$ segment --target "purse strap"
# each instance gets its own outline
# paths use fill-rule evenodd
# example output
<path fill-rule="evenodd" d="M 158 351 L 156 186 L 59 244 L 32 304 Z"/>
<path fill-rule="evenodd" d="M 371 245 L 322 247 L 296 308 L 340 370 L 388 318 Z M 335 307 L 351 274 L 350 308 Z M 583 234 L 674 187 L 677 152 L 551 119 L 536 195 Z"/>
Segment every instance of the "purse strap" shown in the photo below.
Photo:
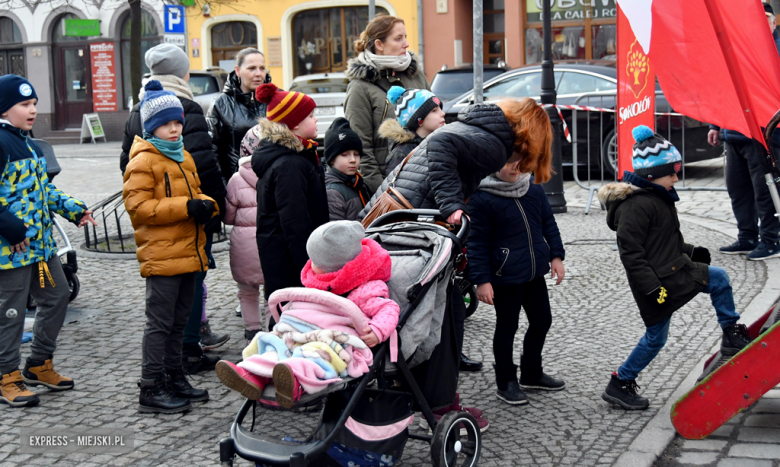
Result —
<path fill-rule="evenodd" d="M 393 180 L 389 183 L 388 187 L 394 187 L 395 185 L 396 180 L 406 164 L 414 153 L 416 149 L 416 148 L 409 153 L 403 161 L 398 170 L 393 178 Z"/>

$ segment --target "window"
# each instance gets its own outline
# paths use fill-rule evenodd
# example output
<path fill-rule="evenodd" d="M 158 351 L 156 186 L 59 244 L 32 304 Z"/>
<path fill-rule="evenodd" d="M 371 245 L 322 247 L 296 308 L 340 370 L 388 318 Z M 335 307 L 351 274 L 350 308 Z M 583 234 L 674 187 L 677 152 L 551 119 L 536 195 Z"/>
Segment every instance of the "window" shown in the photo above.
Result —
<path fill-rule="evenodd" d="M 617 85 L 607 79 L 589 74 L 567 71 L 563 75 L 557 87 L 557 91 L 559 95 L 574 94 L 578 94 L 603 91 L 613 91 L 617 89 Z"/>
<path fill-rule="evenodd" d="M 220 92 L 218 80 L 216 78 L 209 75 L 202 75 L 198 74 L 190 76 L 189 84 L 194 96 L 198 96 L 206 94 L 216 93 Z"/>
<path fill-rule="evenodd" d="M 124 94 L 123 98 L 124 108 L 129 108 L 131 100 L 138 103 L 138 96 L 131 96 L 132 91 L 130 81 L 130 35 L 131 21 L 129 11 L 122 22 L 121 33 L 121 50 L 122 72 L 122 79 Z M 145 62 L 144 57 L 147 51 L 151 48 L 161 43 L 161 39 L 153 15 L 146 10 L 142 10 L 141 17 L 141 58 L 142 75 L 150 72 Z"/>
<path fill-rule="evenodd" d="M 485 100 L 496 100 L 503 97 L 521 98 L 524 97 L 538 97 L 541 92 L 541 70 L 516 75 L 501 81 L 485 89 L 483 95 Z M 562 72 L 554 71 L 554 78 L 556 83 L 560 83 Z"/>
<path fill-rule="evenodd" d="M 323 93 L 344 93 L 346 92 L 349 81 L 346 77 L 327 77 L 319 79 L 303 79 L 294 81 L 290 87 L 290 91 L 296 91 L 307 95 Z"/>
<path fill-rule="evenodd" d="M 563 28 L 552 28 L 553 41 L 552 46 L 552 60 L 586 59 L 586 49 L 585 26 L 572 26 Z M 526 63 L 538 63 L 542 61 L 543 55 L 543 41 L 541 29 L 526 29 Z"/>
<path fill-rule="evenodd" d="M 592 28 L 593 46 L 592 58 L 597 59 L 615 59 L 617 40 L 617 32 L 616 25 L 612 24 L 607 25 L 593 26 Z"/>
<path fill-rule="evenodd" d="M 232 60 L 240 50 L 249 47 L 257 48 L 258 44 L 257 29 L 256 24 L 249 22 L 237 22 L 230 22 L 220 23 L 212 27 L 211 32 L 211 37 L 212 45 L 211 49 L 213 66 L 219 66 L 220 62 L 226 60 Z M 232 71 L 233 67 L 229 67 L 226 71 Z"/>
<path fill-rule="evenodd" d="M 293 71 L 294 77 L 308 74 L 341 71 L 346 69 L 347 60 L 357 55 L 354 49 L 354 42 L 358 39 L 368 23 L 368 7 L 341 7 L 307 10 L 296 14 L 292 21 L 294 64 Z M 376 14 L 388 14 L 384 8 L 377 7 Z"/>
<path fill-rule="evenodd" d="M 7 17 L 0 17 L 0 44 L 13 44 L 22 42 L 22 38 L 21 33 L 18 27 L 12 19 Z"/>

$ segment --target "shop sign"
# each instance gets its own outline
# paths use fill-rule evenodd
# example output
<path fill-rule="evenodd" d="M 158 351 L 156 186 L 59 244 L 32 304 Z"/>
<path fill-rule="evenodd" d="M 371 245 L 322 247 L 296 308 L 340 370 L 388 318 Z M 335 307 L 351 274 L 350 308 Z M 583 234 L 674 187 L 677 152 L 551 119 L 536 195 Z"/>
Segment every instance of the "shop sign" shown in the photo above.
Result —
<path fill-rule="evenodd" d="M 617 12 L 615 0 L 546 0 L 550 2 L 551 12 L 551 21 L 566 21 L 590 19 L 603 19 L 614 18 L 617 16 Z M 526 0 L 527 22 L 542 22 L 543 18 L 543 4 L 544 0 Z"/>
<path fill-rule="evenodd" d="M 624 170 L 633 171 L 632 157 L 634 140 L 631 132 L 637 125 L 645 125 L 653 129 L 655 128 L 655 72 L 651 65 L 650 60 L 637 40 L 628 20 L 619 8 L 617 23 L 617 68 L 618 88 L 617 95 L 618 117 L 617 133 L 618 153 L 618 175 L 621 179 Z"/>
<path fill-rule="evenodd" d="M 65 19 L 65 31 L 64 36 L 78 36 L 82 37 L 89 36 L 100 36 L 100 20 L 84 19 Z"/>
<path fill-rule="evenodd" d="M 106 112 L 118 110 L 118 105 L 115 72 L 115 65 L 116 67 L 114 44 L 113 42 L 90 43 L 90 53 L 92 76 L 92 96 L 94 112 Z"/>

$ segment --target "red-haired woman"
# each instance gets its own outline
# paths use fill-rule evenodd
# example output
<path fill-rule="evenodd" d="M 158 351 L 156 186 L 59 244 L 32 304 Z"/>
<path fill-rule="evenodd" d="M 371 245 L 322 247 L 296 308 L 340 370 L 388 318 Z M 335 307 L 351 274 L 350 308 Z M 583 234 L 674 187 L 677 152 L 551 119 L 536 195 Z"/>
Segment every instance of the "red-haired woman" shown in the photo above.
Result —
<path fill-rule="evenodd" d="M 544 276 L 551 271 L 559 285 L 564 277 L 564 248 L 552 210 L 542 187 L 536 183 L 547 179 L 551 170 L 550 144 L 551 130 L 547 115 L 530 99 L 524 102 L 500 102 L 510 121 L 516 121 L 520 133 L 515 150 L 521 161 L 508 163 L 499 171 L 483 179 L 476 194 L 469 198 L 468 205 L 471 218 L 471 231 L 467 244 L 469 256 L 469 276 L 472 282 L 478 285 L 477 293 L 480 301 L 495 306 L 497 319 L 493 342 L 493 348 L 498 398 L 512 405 L 528 404 L 528 400 L 522 389 L 557 391 L 565 388 L 565 383 L 544 373 L 542 369 L 542 351 L 552 320 L 548 291 Z M 528 318 L 529 326 L 525 334 L 520 365 L 521 375 L 518 385 L 517 368 L 513 361 L 514 343 L 521 306 Z M 529 168 L 533 166 L 540 179 L 536 181 Z"/>
<path fill-rule="evenodd" d="M 385 168 L 388 151 L 388 141 L 379 135 L 378 130 L 382 122 L 396 117 L 394 107 L 387 99 L 387 93 L 391 86 L 400 86 L 407 89 L 430 89 L 430 85 L 419 66 L 415 55 L 407 50 L 409 46 L 406 35 L 406 28 L 402 19 L 387 15 L 379 15 L 369 22 L 366 28 L 355 43 L 355 50 L 360 54 L 348 62 L 346 74 L 350 81 L 347 90 L 345 102 L 345 116 L 350 122 L 352 128 L 359 136 L 363 145 L 363 155 L 361 159 L 361 173 L 372 194 L 379 187 L 386 175 Z"/>

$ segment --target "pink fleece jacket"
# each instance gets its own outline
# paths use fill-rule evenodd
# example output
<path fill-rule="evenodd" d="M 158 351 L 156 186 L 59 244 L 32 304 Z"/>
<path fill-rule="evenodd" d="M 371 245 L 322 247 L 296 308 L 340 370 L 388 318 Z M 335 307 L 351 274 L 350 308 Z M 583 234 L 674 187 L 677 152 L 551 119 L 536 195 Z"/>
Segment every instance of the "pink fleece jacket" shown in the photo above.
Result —
<path fill-rule="evenodd" d="M 370 318 L 369 325 L 381 342 L 387 340 L 393 333 L 397 325 L 400 313 L 400 309 L 397 303 L 389 298 L 389 290 L 385 282 L 391 277 L 392 263 L 389 253 L 373 240 L 369 239 L 362 239 L 362 251 L 356 258 L 349 262 L 341 269 L 332 273 L 318 274 L 314 273 L 311 266 L 312 262 L 308 261 L 301 274 L 302 284 L 306 287 L 327 291 L 339 295 L 349 292 L 348 299 L 357 305 L 364 314 Z"/>
<path fill-rule="evenodd" d="M 256 227 L 257 199 L 256 186 L 258 178 L 251 167 L 251 157 L 242 157 L 239 161 L 239 171 L 232 176 L 227 186 L 226 211 L 224 223 L 228 225 L 234 225 L 230 240 L 230 260 L 231 270 L 234 280 L 239 283 L 256 287 L 264 283 L 256 241 Z"/>

